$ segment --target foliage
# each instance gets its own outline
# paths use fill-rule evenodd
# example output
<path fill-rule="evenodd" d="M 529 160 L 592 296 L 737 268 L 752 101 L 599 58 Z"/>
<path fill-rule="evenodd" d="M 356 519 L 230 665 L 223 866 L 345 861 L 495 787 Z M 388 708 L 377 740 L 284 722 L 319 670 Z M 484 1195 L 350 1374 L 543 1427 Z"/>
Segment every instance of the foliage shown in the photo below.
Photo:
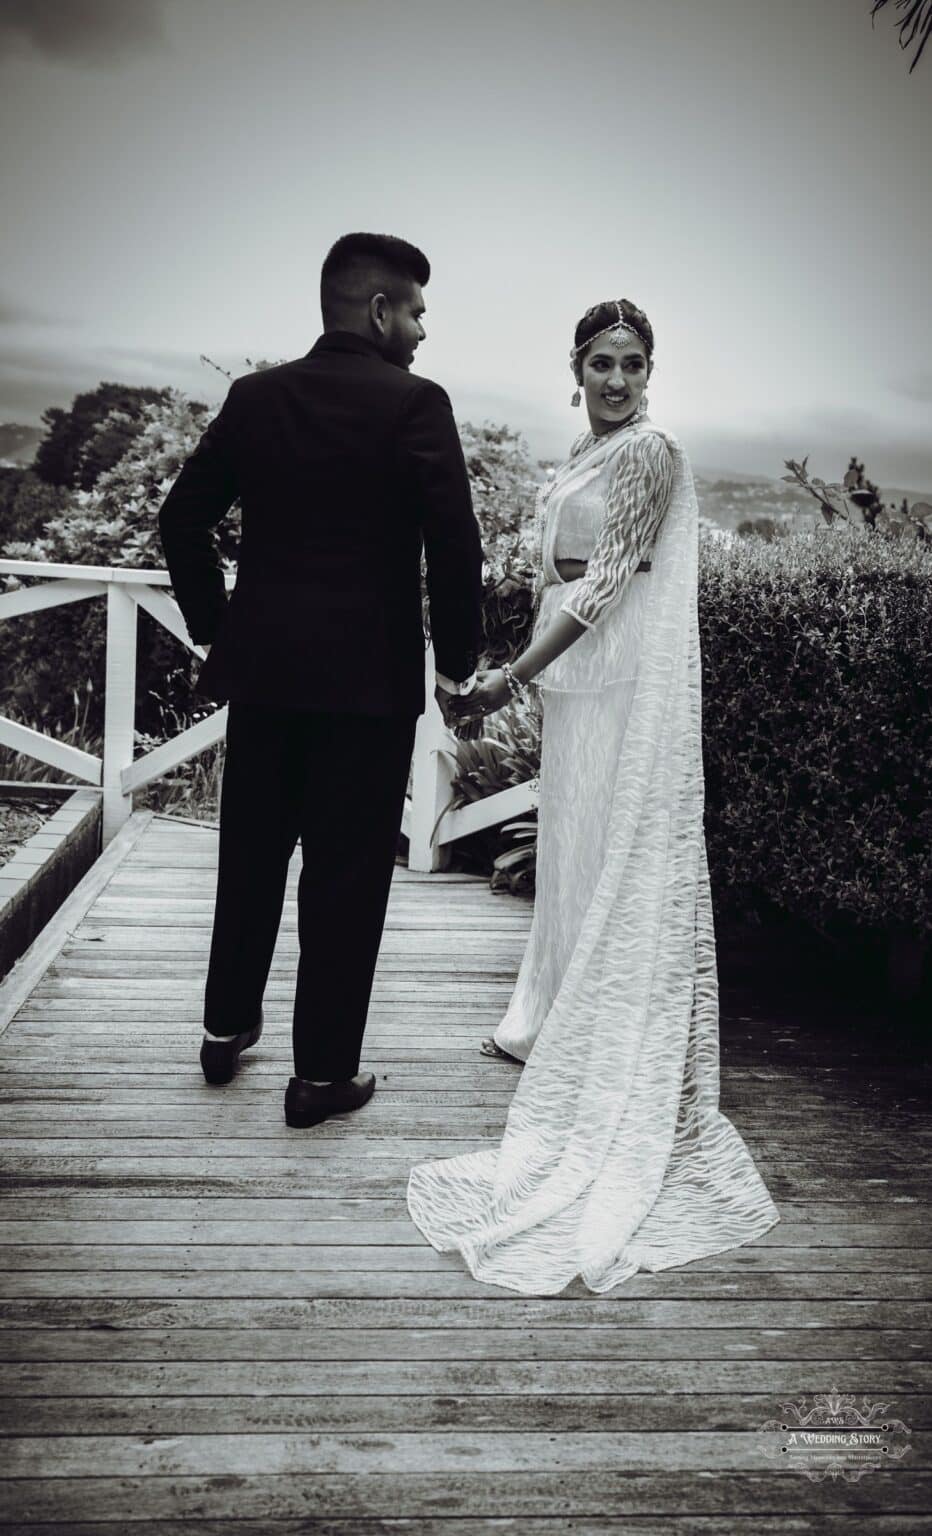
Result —
<path fill-rule="evenodd" d="M 913 532 L 921 541 L 930 539 L 929 517 L 932 509 L 924 502 L 915 503 L 911 509 L 904 497 L 899 509 L 884 506 L 880 499 L 878 487 L 865 477 L 864 466 L 853 455 L 842 483 L 827 483 L 819 477 L 809 477 L 807 471 L 808 454 L 800 463 L 792 459 L 784 461 L 791 473 L 781 477 L 785 482 L 800 484 L 818 503 L 824 519 L 829 525 L 836 519 L 851 521 L 851 507 L 859 507 L 864 525 L 872 529 L 882 527 L 886 532 L 896 534 Z"/>
<path fill-rule="evenodd" d="M 777 537 L 789 531 L 789 526 L 785 521 L 765 516 L 752 519 L 746 519 L 737 525 L 735 532 L 740 536 L 754 535 L 768 542 Z"/>
<path fill-rule="evenodd" d="M 14 466 L 0 466 L 0 548 L 13 541 L 29 541 L 39 536 L 48 520 L 56 516 L 66 504 L 69 492 L 64 488 L 50 485 L 38 478 L 33 469 Z"/>
<path fill-rule="evenodd" d="M 530 894 L 534 890 L 536 870 L 537 815 L 532 819 L 506 824 L 501 829 L 503 835 L 513 835 L 515 843 L 494 859 L 490 885 L 492 891 L 506 890 L 512 894 Z"/>
<path fill-rule="evenodd" d="M 483 639 L 484 665 L 497 666 L 526 647 L 529 641 L 532 621 L 532 552 L 534 509 L 539 476 L 531 466 L 525 439 L 506 426 L 485 422 L 480 428 L 468 421 L 458 424 L 485 559 L 483 570 Z"/>
<path fill-rule="evenodd" d="M 164 562 L 157 522 L 158 510 L 184 461 L 197 444 L 207 423 L 205 406 L 188 400 L 178 390 L 165 390 L 157 401 L 142 406 L 138 431 L 120 461 L 99 475 L 93 489 L 72 491 L 59 511 L 45 522 L 43 532 L 26 540 L 11 540 L 2 547 L 6 558 L 138 568 L 163 568 Z M 96 600 L 18 617 L 4 635 L 4 671 L 0 687 L 0 709 L 19 719 L 35 718 L 43 729 L 67 717 L 73 688 L 89 681 L 92 698 L 90 728 L 102 730 L 106 617 L 103 601 Z M 138 723 L 143 730 L 156 731 L 161 717 L 160 695 L 176 710 L 192 716 L 199 702 L 192 688 L 197 664 L 192 653 L 146 613 L 140 613 L 137 655 Z M 224 567 L 233 570 L 239 537 L 239 512 L 235 506 L 218 529 L 218 545 Z M 7 587 L 17 584 L 14 578 L 6 577 Z"/>
<path fill-rule="evenodd" d="M 925 542 L 839 523 L 834 527 L 791 531 L 772 541 L 701 537 L 699 607 L 702 646 L 707 846 L 717 913 L 752 918 L 773 905 L 827 934 L 892 928 L 919 934 L 932 929 L 932 747 L 927 736 L 932 687 L 932 548 Z M 459 805 L 537 775 L 540 760 L 534 712 L 511 707 L 488 719 L 482 739 L 458 744 L 455 789 Z M 514 846 L 490 832 L 482 849 L 486 868 Z"/>
<path fill-rule="evenodd" d="M 918 45 L 909 72 L 910 74 L 918 63 L 926 43 L 932 33 L 932 0 L 896 0 L 896 8 L 903 13 L 902 19 L 896 23 L 899 34 L 899 46 L 905 50 L 918 38 Z M 873 0 L 871 13 L 872 27 L 876 13 L 887 4 L 889 0 Z"/>
<path fill-rule="evenodd" d="M 762 897 L 824 932 L 854 928 L 899 928 L 918 933 L 932 929 L 932 812 L 928 792 L 932 756 L 927 728 L 932 678 L 932 552 L 927 543 L 840 525 L 829 530 L 796 531 L 769 545 L 758 541 L 702 543 L 700 565 L 700 620 L 703 667 L 706 828 L 712 882 L 721 908 L 747 912 Z"/>
<path fill-rule="evenodd" d="M 532 695 L 513 700 L 485 721 L 482 737 L 457 742 L 452 805 L 456 807 L 479 801 L 498 791 L 536 780 L 540 761 L 540 710 Z M 507 889 L 517 893 L 533 889 L 536 845 L 536 812 L 528 821 L 477 833 L 457 844 L 457 853 L 468 864 L 492 874 L 492 889 Z"/>
<path fill-rule="evenodd" d="M 163 567 L 164 561 L 158 527 L 158 511 L 186 458 L 196 446 L 208 422 L 207 407 L 187 399 L 179 390 L 165 390 L 158 402 L 142 406 L 138 430 L 118 463 L 99 474 L 91 490 L 75 489 L 61 514 L 49 522 L 43 535 L 32 543 L 33 554 L 17 554 L 8 546 L 5 552 L 9 557 L 143 568 Z M 238 545 L 238 521 L 234 510 L 217 529 L 222 557 L 231 570 Z"/>
<path fill-rule="evenodd" d="M 76 395 L 69 410 L 51 406 L 41 416 L 48 429 L 36 452 L 33 467 L 38 477 L 48 484 L 90 490 L 101 473 L 116 464 L 126 451 L 140 426 L 144 406 L 165 400 L 170 391 L 103 381 L 93 390 Z"/>

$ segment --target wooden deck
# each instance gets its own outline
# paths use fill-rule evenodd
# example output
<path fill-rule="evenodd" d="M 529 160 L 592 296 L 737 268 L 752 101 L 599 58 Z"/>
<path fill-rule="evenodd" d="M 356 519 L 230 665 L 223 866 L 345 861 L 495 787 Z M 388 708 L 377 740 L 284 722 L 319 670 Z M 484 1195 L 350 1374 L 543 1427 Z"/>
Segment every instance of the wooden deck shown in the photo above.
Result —
<path fill-rule="evenodd" d="M 271 1533 L 583 1533 L 897 1533 L 929 1531 L 929 1229 L 923 1220 L 929 1170 L 915 1065 L 897 1063 L 885 1038 L 873 1048 L 737 1007 L 722 1020 L 722 1106 L 744 1134 L 781 1210 L 782 1222 L 756 1244 L 681 1269 L 637 1276 L 608 1298 L 574 1287 L 558 1298 L 526 1299 L 474 1283 L 456 1256 L 435 1254 L 408 1221 L 403 1194 L 411 1162 L 499 1138 L 517 1068 L 481 1059 L 475 1047 L 502 1013 L 523 947 L 530 909 L 471 878 L 397 872 L 363 1059 L 379 1076 L 375 1099 L 360 1112 L 309 1131 L 289 1131 L 283 1121 L 296 941 L 294 902 L 289 899 L 266 999 L 266 1032 L 230 1086 L 209 1089 L 199 1071 L 200 1010 L 215 881 L 216 833 L 137 812 L 22 972 L 0 988 L 14 1016 L 0 1042 L 3 1097 L 2 1341 L 3 1531 L 267 1536 Z M 833 1388 L 883 1402 L 913 1430 L 906 1460 L 853 1482 L 811 1480 L 764 1457 L 757 1428 L 786 1404 Z"/>

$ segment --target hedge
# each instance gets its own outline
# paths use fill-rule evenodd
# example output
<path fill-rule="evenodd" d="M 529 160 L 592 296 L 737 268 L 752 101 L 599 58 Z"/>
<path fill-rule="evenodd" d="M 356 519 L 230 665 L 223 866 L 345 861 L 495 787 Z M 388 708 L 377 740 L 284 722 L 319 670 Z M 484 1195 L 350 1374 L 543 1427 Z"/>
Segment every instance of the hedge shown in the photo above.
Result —
<path fill-rule="evenodd" d="M 858 929 L 928 935 L 932 927 L 932 736 L 932 546 L 928 541 L 835 523 L 792 532 L 774 541 L 706 536 L 700 540 L 699 610 L 703 671 L 703 744 L 706 781 L 706 835 L 716 912 L 750 917 L 773 905 L 823 932 Z M 511 744 L 506 752 L 490 732 L 480 772 L 487 791 L 513 780 L 516 737 L 531 769 L 540 760 L 531 715 L 513 717 L 499 716 Z M 460 799 L 474 798 L 478 764 L 474 743 L 459 748 Z M 501 783 L 489 769 L 489 753 L 502 759 Z M 514 599 L 523 618 L 527 594 Z"/>

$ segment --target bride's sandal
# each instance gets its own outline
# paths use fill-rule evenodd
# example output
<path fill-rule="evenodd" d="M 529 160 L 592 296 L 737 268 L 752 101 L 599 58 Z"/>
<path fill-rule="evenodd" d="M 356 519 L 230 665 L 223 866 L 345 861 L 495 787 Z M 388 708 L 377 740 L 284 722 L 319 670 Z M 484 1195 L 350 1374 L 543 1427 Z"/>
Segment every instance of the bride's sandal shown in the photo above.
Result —
<path fill-rule="evenodd" d="M 492 1037 L 487 1037 L 481 1041 L 480 1048 L 481 1053 L 487 1056 L 511 1062 L 515 1062 L 523 1065 L 520 1059 L 500 1048 Z"/>

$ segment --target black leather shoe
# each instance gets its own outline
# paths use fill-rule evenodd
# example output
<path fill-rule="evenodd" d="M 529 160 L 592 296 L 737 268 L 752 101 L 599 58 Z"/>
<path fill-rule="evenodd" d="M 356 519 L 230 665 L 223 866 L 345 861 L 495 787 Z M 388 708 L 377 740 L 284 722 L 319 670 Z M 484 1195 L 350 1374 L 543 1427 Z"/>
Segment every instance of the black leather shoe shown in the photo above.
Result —
<path fill-rule="evenodd" d="M 203 1039 L 200 1051 L 200 1061 L 207 1083 L 222 1084 L 229 1082 L 236 1073 L 240 1053 L 254 1044 L 261 1036 L 263 1025 L 263 1015 L 261 1007 L 259 1022 L 252 1030 L 240 1032 L 227 1038 L 214 1040 Z"/>
<path fill-rule="evenodd" d="M 291 1077 L 285 1095 L 284 1107 L 286 1124 L 291 1127 L 302 1128 L 318 1124 L 330 1116 L 359 1108 L 371 1098 L 375 1088 L 375 1076 L 368 1071 L 347 1080 L 324 1086 L 317 1086 L 303 1078 Z"/>

